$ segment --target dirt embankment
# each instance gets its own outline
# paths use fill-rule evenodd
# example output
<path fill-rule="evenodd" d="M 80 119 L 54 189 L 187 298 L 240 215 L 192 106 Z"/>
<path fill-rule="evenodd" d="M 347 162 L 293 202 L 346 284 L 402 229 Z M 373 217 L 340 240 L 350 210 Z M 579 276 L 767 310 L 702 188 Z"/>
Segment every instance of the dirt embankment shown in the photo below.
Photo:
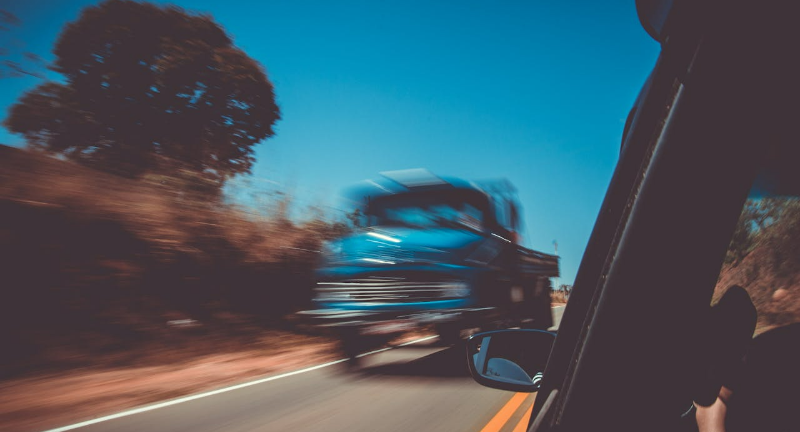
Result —
<path fill-rule="evenodd" d="M 721 272 L 714 294 L 714 302 L 732 285 L 739 285 L 747 290 L 758 311 L 758 319 L 756 333 L 762 333 L 770 328 L 781 327 L 800 320 L 800 199 L 789 197 L 769 197 L 748 200 L 743 209 L 725 259 L 726 263 Z"/>
<path fill-rule="evenodd" d="M 718 299 L 731 285 L 739 285 L 747 290 L 758 312 L 758 319 L 756 333 L 760 334 L 769 329 L 784 326 L 800 320 L 800 274 L 787 274 L 782 276 L 770 262 L 768 246 L 763 246 L 755 249 L 736 265 L 728 265 L 723 268 L 714 293 L 714 300 Z"/>

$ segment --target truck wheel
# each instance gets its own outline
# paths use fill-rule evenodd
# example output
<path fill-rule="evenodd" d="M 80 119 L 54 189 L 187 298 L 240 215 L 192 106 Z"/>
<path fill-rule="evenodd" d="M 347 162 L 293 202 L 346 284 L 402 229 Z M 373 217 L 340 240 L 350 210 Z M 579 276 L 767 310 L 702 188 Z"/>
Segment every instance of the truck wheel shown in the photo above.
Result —
<path fill-rule="evenodd" d="M 550 293 L 552 288 L 549 279 L 545 281 L 535 281 L 527 287 L 525 300 L 522 306 L 524 310 L 522 314 L 523 327 L 537 329 L 546 330 L 553 325 L 551 303 Z"/>
<path fill-rule="evenodd" d="M 544 286 L 545 289 L 534 298 L 534 326 L 539 329 L 546 330 L 553 326 L 552 310 L 551 303 L 551 295 L 552 287 L 551 283 L 548 279 Z"/>
<path fill-rule="evenodd" d="M 347 366 L 351 369 L 357 369 L 360 363 L 360 358 L 358 357 L 364 349 L 364 344 L 357 330 L 348 330 L 342 331 L 340 335 L 340 345 L 342 353 L 347 359 Z"/>

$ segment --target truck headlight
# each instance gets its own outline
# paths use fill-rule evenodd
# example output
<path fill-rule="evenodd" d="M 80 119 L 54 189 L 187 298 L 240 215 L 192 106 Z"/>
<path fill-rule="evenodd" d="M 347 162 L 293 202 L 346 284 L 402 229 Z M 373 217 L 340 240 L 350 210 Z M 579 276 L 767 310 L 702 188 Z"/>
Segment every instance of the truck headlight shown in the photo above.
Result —
<path fill-rule="evenodd" d="M 468 284 L 464 282 L 451 282 L 444 287 L 442 291 L 442 297 L 455 298 L 468 297 L 470 294 L 470 289 Z"/>

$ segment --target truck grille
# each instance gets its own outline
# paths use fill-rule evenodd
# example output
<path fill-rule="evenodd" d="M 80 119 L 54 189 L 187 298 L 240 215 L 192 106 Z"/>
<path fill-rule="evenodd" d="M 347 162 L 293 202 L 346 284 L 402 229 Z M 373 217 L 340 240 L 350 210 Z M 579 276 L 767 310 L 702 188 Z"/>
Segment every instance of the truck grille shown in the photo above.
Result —
<path fill-rule="evenodd" d="M 354 279 L 332 282 L 318 282 L 316 288 L 316 301 L 347 302 L 395 303 L 418 302 L 462 298 L 470 294 L 466 283 L 459 281 L 415 282 L 400 279 Z"/>
<path fill-rule="evenodd" d="M 343 261 L 371 260 L 390 261 L 394 263 L 409 262 L 414 261 L 415 257 L 412 251 L 397 248 L 387 247 L 374 250 L 370 250 L 366 251 L 362 250 L 353 251 L 349 251 L 342 254 Z"/>

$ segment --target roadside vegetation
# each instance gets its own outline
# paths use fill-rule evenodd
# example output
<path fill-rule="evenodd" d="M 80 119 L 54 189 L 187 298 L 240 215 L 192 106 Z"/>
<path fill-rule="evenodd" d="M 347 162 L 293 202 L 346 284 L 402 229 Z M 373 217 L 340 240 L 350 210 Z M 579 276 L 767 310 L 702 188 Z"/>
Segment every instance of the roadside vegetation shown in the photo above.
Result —
<path fill-rule="evenodd" d="M 570 295 L 572 291 L 572 285 L 562 284 L 557 288 L 551 291 L 551 303 L 567 303 Z"/>
<path fill-rule="evenodd" d="M 65 368 L 94 365 L 110 359 L 117 363 L 166 360 L 180 354 L 155 353 L 144 348 L 185 349 L 186 356 L 200 350 L 218 351 L 224 347 L 257 339 L 260 330 L 288 328 L 283 315 L 308 306 L 311 274 L 321 242 L 344 233 L 350 228 L 343 222 L 328 222 L 321 213 L 301 223 L 288 219 L 286 198 L 273 199 L 274 205 L 258 211 L 220 202 L 169 184 L 182 179 L 162 176 L 127 179 L 86 168 L 42 154 L 0 146 L 0 250 L 4 300 L 0 309 L 1 370 L 7 376 L 50 368 Z"/>
<path fill-rule="evenodd" d="M 715 291 L 714 300 L 718 299 L 731 285 L 738 284 L 748 291 L 758 311 L 757 333 L 794 322 L 800 319 L 800 200 L 793 198 L 763 198 L 748 201 L 741 215 L 733 238 Z"/>
<path fill-rule="evenodd" d="M 248 175 L 255 160 L 254 146 L 273 136 L 281 114 L 265 67 L 233 44 L 233 39 L 213 17 L 173 7 L 126 0 L 109 0 L 84 8 L 79 17 L 65 25 L 52 49 L 56 59 L 47 67 L 62 77 L 56 81 L 45 81 L 23 94 L 9 110 L 3 126 L 25 138 L 26 149 L 0 147 L 0 270 L 4 300 L 0 304 L 0 379 L 35 372 L 91 366 L 164 362 L 261 340 L 262 329 L 286 330 L 285 314 L 308 306 L 311 274 L 321 242 L 347 232 L 349 222 L 333 220 L 317 209 L 303 209 L 303 221 L 292 220 L 291 195 L 276 194 L 252 200 L 252 205 L 232 205 L 223 193 L 230 179 Z M 3 23 L 20 24 L 10 12 L 2 11 Z"/>
<path fill-rule="evenodd" d="M 286 317 L 308 306 L 311 274 L 321 242 L 349 231 L 348 223 L 329 221 L 320 211 L 306 208 L 303 222 L 290 220 L 291 205 L 286 195 L 265 196 L 266 207 L 260 209 L 237 206 L 182 186 L 187 180 L 178 173 L 130 179 L 92 169 L 39 152 L 0 146 L 0 271 L 4 301 L 0 302 L 0 430 L 42 430 L 118 410 L 335 359 L 339 349 L 334 341 L 322 335 L 308 333 Z"/>

